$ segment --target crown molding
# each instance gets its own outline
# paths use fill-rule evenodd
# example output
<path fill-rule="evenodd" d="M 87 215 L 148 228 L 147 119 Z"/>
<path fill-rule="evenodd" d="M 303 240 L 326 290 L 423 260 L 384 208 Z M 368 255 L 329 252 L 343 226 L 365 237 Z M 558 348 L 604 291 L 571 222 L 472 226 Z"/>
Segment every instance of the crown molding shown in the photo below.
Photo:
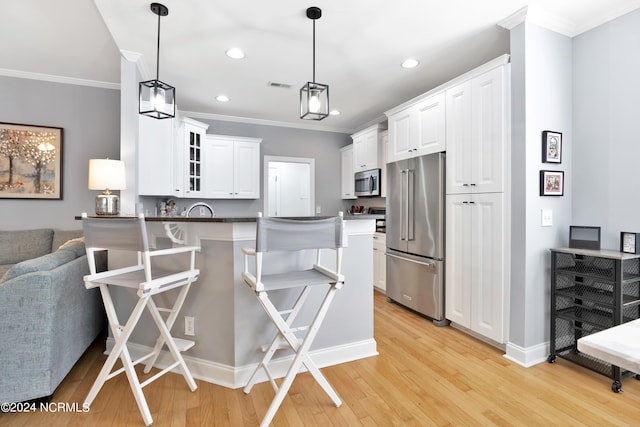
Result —
<path fill-rule="evenodd" d="M 584 24 L 577 28 L 576 35 L 578 35 L 597 27 L 605 23 L 613 20 L 637 9 L 640 8 L 640 0 L 633 0 L 622 6 L 617 9 L 609 10 L 605 13 L 590 21 Z"/>
<path fill-rule="evenodd" d="M 143 80 L 151 80 L 151 75 L 145 64 L 145 61 L 143 61 L 143 55 L 140 53 L 132 51 L 124 50 L 121 49 L 120 52 L 124 59 L 135 64 Z"/>
<path fill-rule="evenodd" d="M 523 22 L 529 22 L 570 37 L 577 35 L 577 27 L 575 23 L 571 21 L 548 13 L 536 5 L 528 5 L 517 11 L 511 15 L 499 22 L 498 25 L 506 29 L 511 30 Z"/>
<path fill-rule="evenodd" d="M 339 133 L 352 134 L 355 130 L 346 128 L 308 124 L 307 123 L 301 124 L 271 120 L 260 119 L 245 117 L 233 116 L 180 110 L 180 113 L 193 118 L 215 120 L 252 124 L 270 126 L 310 130 Z"/>
<path fill-rule="evenodd" d="M 92 80 L 54 75 L 30 72 L 18 70 L 6 69 L 0 69 L 0 76 L 46 81 L 65 84 L 69 84 L 94 87 L 107 89 L 120 90 L 120 84 L 116 83 Z"/>

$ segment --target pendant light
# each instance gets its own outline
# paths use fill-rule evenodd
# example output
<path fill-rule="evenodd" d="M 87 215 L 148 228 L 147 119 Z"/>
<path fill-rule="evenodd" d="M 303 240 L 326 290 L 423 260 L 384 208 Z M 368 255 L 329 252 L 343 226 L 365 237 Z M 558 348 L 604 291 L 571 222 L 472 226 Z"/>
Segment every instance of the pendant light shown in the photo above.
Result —
<path fill-rule="evenodd" d="M 160 3 L 151 3 L 150 10 L 158 16 L 157 58 L 156 67 L 156 79 L 142 82 L 139 85 L 139 113 L 151 117 L 158 119 L 171 118 L 175 117 L 175 88 L 159 80 L 159 61 L 160 39 L 160 17 L 168 15 L 168 8 Z"/>
<path fill-rule="evenodd" d="M 329 115 L 329 86 L 321 83 L 316 83 L 315 78 L 315 23 L 322 15 L 321 9 L 317 7 L 309 7 L 306 11 L 306 16 L 313 21 L 313 80 L 305 84 L 300 90 L 300 115 L 301 119 L 321 120 L 325 118 Z"/>

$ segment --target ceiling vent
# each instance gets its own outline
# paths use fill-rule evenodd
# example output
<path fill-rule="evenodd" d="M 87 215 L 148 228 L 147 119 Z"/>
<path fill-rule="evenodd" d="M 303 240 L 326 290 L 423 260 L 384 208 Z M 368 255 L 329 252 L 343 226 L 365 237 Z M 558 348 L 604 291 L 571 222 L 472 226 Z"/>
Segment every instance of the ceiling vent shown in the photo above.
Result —
<path fill-rule="evenodd" d="M 268 81 L 268 86 L 271 87 L 287 89 L 289 89 L 293 86 L 292 85 L 284 83 L 272 82 L 271 80 L 269 83 Z"/>

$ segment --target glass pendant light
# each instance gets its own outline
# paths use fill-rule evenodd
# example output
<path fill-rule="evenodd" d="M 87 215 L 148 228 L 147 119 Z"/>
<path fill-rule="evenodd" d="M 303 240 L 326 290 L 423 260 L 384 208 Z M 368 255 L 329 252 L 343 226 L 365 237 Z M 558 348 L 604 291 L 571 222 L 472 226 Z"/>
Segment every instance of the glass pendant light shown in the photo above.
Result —
<path fill-rule="evenodd" d="M 151 3 L 151 11 L 158 16 L 157 58 L 156 67 L 156 79 L 142 82 L 139 85 L 139 113 L 151 117 L 158 119 L 171 118 L 175 117 L 175 88 L 159 80 L 159 61 L 160 39 L 160 17 L 168 15 L 168 8 L 160 3 Z"/>
<path fill-rule="evenodd" d="M 322 16 L 321 8 L 315 7 L 309 7 L 306 12 L 307 17 L 313 21 L 313 78 L 311 82 L 307 82 L 300 90 L 300 115 L 301 119 L 321 120 L 325 118 L 329 115 L 329 86 L 327 85 L 315 82 L 315 21 Z"/>

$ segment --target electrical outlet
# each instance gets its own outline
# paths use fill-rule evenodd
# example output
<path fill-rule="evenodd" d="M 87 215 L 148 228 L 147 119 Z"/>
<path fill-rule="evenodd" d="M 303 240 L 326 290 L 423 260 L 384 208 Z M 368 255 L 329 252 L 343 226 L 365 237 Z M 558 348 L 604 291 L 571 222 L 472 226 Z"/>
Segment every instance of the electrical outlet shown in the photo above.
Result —
<path fill-rule="evenodd" d="M 185 316 L 185 335 L 190 336 L 194 336 L 195 334 L 195 320 L 193 316 Z"/>
<path fill-rule="evenodd" d="M 320 214 L 321 212 L 321 206 L 317 205 L 319 206 L 316 206 L 316 214 Z"/>

